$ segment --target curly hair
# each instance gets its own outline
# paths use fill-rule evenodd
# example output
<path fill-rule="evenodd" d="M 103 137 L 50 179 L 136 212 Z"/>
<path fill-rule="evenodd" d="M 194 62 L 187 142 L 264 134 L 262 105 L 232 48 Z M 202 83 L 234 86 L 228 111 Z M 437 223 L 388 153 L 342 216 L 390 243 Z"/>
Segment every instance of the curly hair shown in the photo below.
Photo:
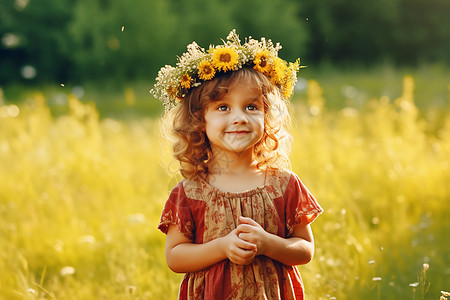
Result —
<path fill-rule="evenodd" d="M 207 136 L 204 130 L 205 126 L 204 115 L 209 103 L 222 99 L 238 83 L 244 83 L 262 95 L 264 106 L 264 132 L 262 138 L 254 145 L 254 155 L 259 169 L 270 168 L 274 169 L 281 168 L 290 168 L 290 162 L 288 156 L 291 144 L 291 136 L 288 132 L 291 122 L 291 107 L 282 97 L 275 85 L 264 75 L 249 67 L 245 67 L 236 71 L 218 74 L 214 79 L 205 82 L 190 91 L 183 100 L 182 104 L 177 106 L 163 115 L 163 121 L 162 134 L 167 137 L 167 126 L 171 127 L 174 157 L 179 161 L 181 175 L 185 178 L 190 179 L 198 175 L 205 177 L 208 173 L 208 163 L 212 157 L 212 150 Z"/>

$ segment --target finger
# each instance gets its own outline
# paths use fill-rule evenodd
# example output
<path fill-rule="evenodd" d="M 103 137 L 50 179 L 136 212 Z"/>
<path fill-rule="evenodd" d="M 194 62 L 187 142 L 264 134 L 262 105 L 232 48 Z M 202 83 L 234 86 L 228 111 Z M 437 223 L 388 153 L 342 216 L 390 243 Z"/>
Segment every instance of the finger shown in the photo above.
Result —
<path fill-rule="evenodd" d="M 256 255 L 256 251 L 242 250 L 241 248 L 240 250 L 236 250 L 231 257 L 230 260 L 234 263 L 242 265 L 246 265 L 251 264 Z"/>
<path fill-rule="evenodd" d="M 256 252 L 250 251 L 252 252 L 248 251 L 246 252 L 248 253 L 243 254 L 245 255 L 240 258 L 244 261 L 243 264 L 248 264 L 252 263 L 253 260 L 256 256 Z"/>
<path fill-rule="evenodd" d="M 260 226 L 257 222 L 250 218 L 241 216 L 239 218 L 240 223 L 243 224 L 247 224 L 255 226 Z"/>
<path fill-rule="evenodd" d="M 248 258 L 234 257 L 230 259 L 230 261 L 238 265 L 248 265 L 252 263 L 254 257 L 250 258 Z"/>
<path fill-rule="evenodd" d="M 256 244 L 254 239 L 252 235 L 248 233 L 241 233 L 237 236 L 242 240 L 252 244 Z"/>
<path fill-rule="evenodd" d="M 246 250 L 254 250 L 258 247 L 256 245 L 252 243 L 239 238 L 238 236 L 233 242 L 233 245 L 234 247 Z"/>
<path fill-rule="evenodd" d="M 244 263 L 244 259 L 243 259 L 239 256 L 233 253 L 233 254 L 229 256 L 230 261 L 234 263 L 239 265 L 243 265 Z"/>
<path fill-rule="evenodd" d="M 258 247 L 254 244 L 250 242 L 246 241 L 240 238 L 236 244 L 237 247 L 241 249 L 246 250 L 255 251 L 257 248 Z"/>
<path fill-rule="evenodd" d="M 243 250 L 250 251 L 256 251 L 258 247 L 254 244 L 243 240 L 241 240 L 242 242 L 238 247 Z"/>
<path fill-rule="evenodd" d="M 256 250 L 252 250 L 236 249 L 235 253 L 234 254 L 235 256 L 240 258 L 245 259 L 253 258 L 256 254 Z"/>
<path fill-rule="evenodd" d="M 236 230 L 238 235 L 243 232 L 247 233 L 251 232 L 254 228 L 255 226 L 247 224 L 241 224 L 237 226 Z"/>

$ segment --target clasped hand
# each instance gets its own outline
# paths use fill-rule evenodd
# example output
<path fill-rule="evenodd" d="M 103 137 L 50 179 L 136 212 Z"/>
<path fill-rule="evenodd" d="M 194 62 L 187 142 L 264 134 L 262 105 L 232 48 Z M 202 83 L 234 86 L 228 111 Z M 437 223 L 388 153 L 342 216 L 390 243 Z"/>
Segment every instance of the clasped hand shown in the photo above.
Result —
<path fill-rule="evenodd" d="M 242 265 L 246 265 L 251 263 L 256 255 L 260 255 L 264 253 L 265 245 L 265 241 L 268 233 L 256 222 L 252 218 L 240 217 L 239 220 L 239 224 L 237 228 L 224 237 L 225 245 L 225 252 L 230 261 L 236 264 Z"/>

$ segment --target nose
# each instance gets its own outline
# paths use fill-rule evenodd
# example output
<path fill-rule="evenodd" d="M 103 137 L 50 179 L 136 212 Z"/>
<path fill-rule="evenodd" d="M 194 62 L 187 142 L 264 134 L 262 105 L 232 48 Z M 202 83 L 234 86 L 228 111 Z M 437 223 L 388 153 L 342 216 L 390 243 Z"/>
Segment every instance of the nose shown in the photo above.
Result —
<path fill-rule="evenodd" d="M 247 117 L 244 112 L 240 111 L 237 111 L 233 117 L 233 125 L 241 124 L 245 124 L 249 122 L 248 121 Z"/>

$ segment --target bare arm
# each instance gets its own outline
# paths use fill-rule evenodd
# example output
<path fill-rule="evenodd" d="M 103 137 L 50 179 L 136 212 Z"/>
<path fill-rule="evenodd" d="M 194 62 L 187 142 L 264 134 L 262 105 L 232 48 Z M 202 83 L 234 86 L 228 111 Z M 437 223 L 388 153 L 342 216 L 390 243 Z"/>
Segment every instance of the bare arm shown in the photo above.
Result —
<path fill-rule="evenodd" d="M 223 260 L 229 258 L 232 262 L 242 265 L 250 264 L 256 254 L 256 246 L 238 238 L 236 229 L 226 236 L 219 238 L 203 244 L 196 244 L 178 231 L 175 225 L 170 225 L 168 231 L 166 241 L 166 258 L 169 268 L 173 271 L 179 273 L 185 273 L 198 271 L 211 266 Z"/>
<path fill-rule="evenodd" d="M 256 222 L 250 218 L 239 217 L 241 223 L 237 228 L 239 238 L 256 245 L 258 250 L 256 255 L 264 255 L 280 262 L 286 265 L 300 265 L 308 263 L 312 259 L 314 252 L 314 243 L 312 231 L 309 225 L 299 225 L 295 227 L 292 236 L 288 238 L 283 238 L 267 232 Z"/>

